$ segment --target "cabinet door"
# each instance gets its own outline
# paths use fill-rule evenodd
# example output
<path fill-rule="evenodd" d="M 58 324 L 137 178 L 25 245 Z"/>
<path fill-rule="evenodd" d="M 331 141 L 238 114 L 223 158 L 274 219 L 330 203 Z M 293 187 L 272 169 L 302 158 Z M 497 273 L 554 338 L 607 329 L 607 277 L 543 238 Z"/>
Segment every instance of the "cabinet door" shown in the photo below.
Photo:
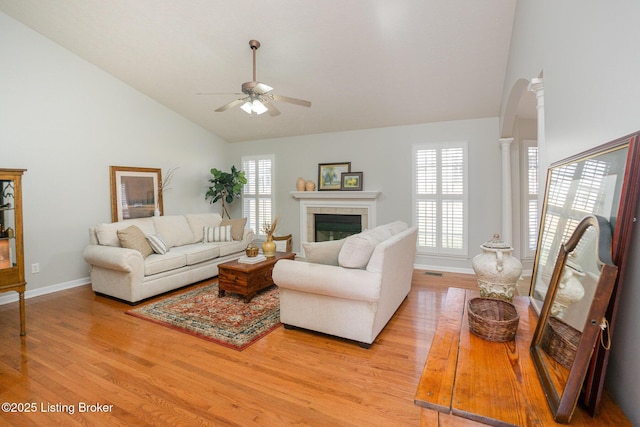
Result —
<path fill-rule="evenodd" d="M 0 286 L 8 286 L 24 283 L 22 228 L 21 185 L 22 170 L 0 170 Z"/>

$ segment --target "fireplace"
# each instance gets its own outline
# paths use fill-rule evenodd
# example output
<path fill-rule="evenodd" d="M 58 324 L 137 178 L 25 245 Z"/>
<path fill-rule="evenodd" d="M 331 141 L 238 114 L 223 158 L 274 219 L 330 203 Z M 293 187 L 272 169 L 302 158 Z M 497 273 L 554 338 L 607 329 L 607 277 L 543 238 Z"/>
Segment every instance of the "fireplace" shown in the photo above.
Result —
<path fill-rule="evenodd" d="M 359 231 L 370 229 L 376 226 L 376 202 L 381 193 L 377 191 L 310 191 L 306 192 L 291 192 L 292 196 L 300 201 L 300 242 L 316 242 L 316 215 L 342 216 L 357 217 L 360 223 Z M 304 258 L 304 251 L 301 247 L 301 254 Z M 337 239 L 335 232 L 332 239 Z"/>
<path fill-rule="evenodd" d="M 317 242 L 339 240 L 362 231 L 362 224 L 361 215 L 325 214 L 314 214 L 315 241 Z"/>

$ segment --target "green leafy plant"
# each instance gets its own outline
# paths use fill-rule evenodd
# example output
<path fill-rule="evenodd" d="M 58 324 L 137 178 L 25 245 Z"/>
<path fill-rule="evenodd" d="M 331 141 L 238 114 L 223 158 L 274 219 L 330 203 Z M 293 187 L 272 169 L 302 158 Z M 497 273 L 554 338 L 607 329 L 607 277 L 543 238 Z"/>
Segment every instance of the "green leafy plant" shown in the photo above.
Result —
<path fill-rule="evenodd" d="M 211 185 L 205 195 L 205 199 L 210 199 L 211 204 L 215 203 L 220 200 L 222 203 L 222 215 L 231 218 L 226 206 L 231 204 L 235 198 L 240 196 L 243 185 L 247 183 L 244 171 L 237 170 L 235 166 L 231 166 L 231 173 L 224 172 L 214 168 L 211 169 L 212 176 L 209 181 Z"/>

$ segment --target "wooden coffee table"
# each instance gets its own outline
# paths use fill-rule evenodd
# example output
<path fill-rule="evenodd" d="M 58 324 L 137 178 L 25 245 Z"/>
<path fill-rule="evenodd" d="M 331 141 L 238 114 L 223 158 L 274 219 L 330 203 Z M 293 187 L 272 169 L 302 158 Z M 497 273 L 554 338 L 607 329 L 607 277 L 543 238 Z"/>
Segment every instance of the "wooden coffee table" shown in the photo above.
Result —
<path fill-rule="evenodd" d="M 226 291 L 237 293 L 245 296 L 245 302 L 250 302 L 254 295 L 260 290 L 268 287 L 274 284 L 272 277 L 272 273 L 273 267 L 278 260 L 283 259 L 295 259 L 295 253 L 291 252 L 276 252 L 275 257 L 267 258 L 265 261 L 254 264 L 248 264 L 240 263 L 236 260 L 219 264 L 218 287 L 219 285 L 219 297 L 224 296 Z"/>

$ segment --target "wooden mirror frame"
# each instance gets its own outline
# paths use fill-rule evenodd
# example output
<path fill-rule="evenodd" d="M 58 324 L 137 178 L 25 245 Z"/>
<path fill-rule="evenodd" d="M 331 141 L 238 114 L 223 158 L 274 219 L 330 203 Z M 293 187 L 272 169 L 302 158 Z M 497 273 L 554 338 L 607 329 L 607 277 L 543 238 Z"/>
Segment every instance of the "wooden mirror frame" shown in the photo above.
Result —
<path fill-rule="evenodd" d="M 544 200 L 542 208 L 536 253 L 534 262 L 530 292 L 531 304 L 536 312 L 540 314 L 540 306 L 535 300 L 534 295 L 536 279 L 539 274 L 540 249 L 544 240 L 550 238 L 545 235 L 550 185 L 554 172 L 574 163 L 580 164 L 618 150 L 626 150 L 621 162 L 616 172 L 621 179 L 618 193 L 613 197 L 618 200 L 613 206 L 611 212 L 605 214 L 601 212 L 589 212 L 604 216 L 610 223 L 613 234 L 612 241 L 612 260 L 619 269 L 619 273 L 605 317 L 609 318 L 610 330 L 614 331 L 619 296 L 624 275 L 636 207 L 640 191 L 640 132 L 636 132 L 555 163 L 548 169 Z M 604 385 L 605 375 L 609 357 L 609 350 L 598 347 L 595 351 L 588 372 L 584 389 L 584 403 L 591 415 L 595 415 L 598 411 Z"/>
<path fill-rule="evenodd" d="M 550 283 L 531 344 L 532 359 L 555 420 L 562 423 L 569 423 L 575 409 L 588 368 L 590 359 L 601 332 L 601 325 L 606 325 L 604 317 L 617 276 L 618 269 L 611 260 L 611 245 L 612 241 L 610 224 L 604 217 L 590 215 L 584 218 L 578 225 L 566 244 L 561 245 Z M 553 361 L 554 357 L 544 349 L 543 339 L 551 318 L 551 310 L 561 284 L 569 254 L 575 250 L 590 226 L 595 228 L 596 247 L 595 260 L 597 265 L 601 266 L 599 277 L 577 347 L 572 363 Z M 558 390 L 554 379 L 566 374 L 568 368 L 568 375 L 563 390 Z"/>

